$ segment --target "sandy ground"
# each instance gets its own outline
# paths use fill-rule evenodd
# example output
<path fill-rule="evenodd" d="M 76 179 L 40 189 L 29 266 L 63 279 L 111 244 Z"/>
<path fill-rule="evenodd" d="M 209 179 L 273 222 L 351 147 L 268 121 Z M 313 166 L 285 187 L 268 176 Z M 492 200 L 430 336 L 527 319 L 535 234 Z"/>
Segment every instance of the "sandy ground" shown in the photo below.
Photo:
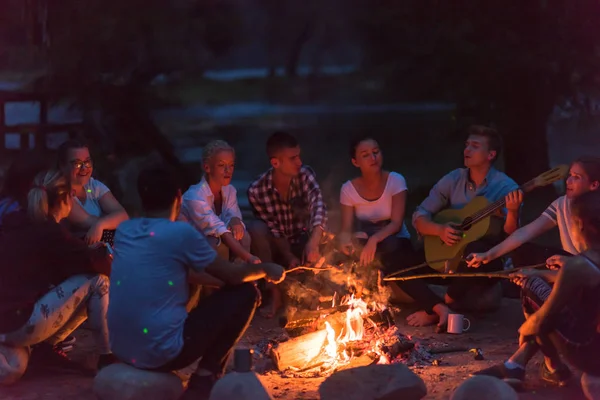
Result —
<path fill-rule="evenodd" d="M 397 317 L 397 325 L 402 332 L 425 344 L 432 342 L 481 348 L 484 354 L 484 360 L 476 361 L 472 353 L 465 352 L 442 354 L 437 357 L 440 361 L 440 366 L 429 365 L 422 367 L 413 367 L 413 371 L 422 377 L 428 388 L 427 399 L 448 399 L 455 387 L 468 377 L 469 373 L 506 359 L 516 347 L 517 341 L 516 331 L 522 320 L 518 300 L 504 298 L 502 308 L 496 313 L 482 317 L 469 316 L 473 325 L 470 331 L 461 335 L 435 334 L 432 328 L 413 328 L 406 325 L 403 319 L 409 310 L 403 310 Z M 92 378 L 69 374 L 46 373 L 27 375 L 14 386 L 0 389 L 0 400 L 58 400 L 95 399 L 91 392 Z M 275 399 L 286 400 L 307 399 L 319 399 L 318 388 L 323 379 L 308 379 L 284 378 L 274 371 L 268 371 L 260 375 L 271 391 Z M 573 383 L 567 388 L 557 388 L 546 386 L 538 377 L 540 357 L 536 359 L 529 365 L 526 390 L 520 394 L 522 399 L 584 399 L 578 379 L 574 379 Z M 272 320 L 267 320 L 258 315 L 240 344 L 242 346 L 253 346 L 266 337 L 276 337 L 281 331 Z M 89 364 L 94 364 L 93 349 L 88 332 L 81 329 L 75 333 L 78 338 L 77 347 L 71 354 L 73 358 Z M 257 368 L 265 366 L 257 364 Z"/>

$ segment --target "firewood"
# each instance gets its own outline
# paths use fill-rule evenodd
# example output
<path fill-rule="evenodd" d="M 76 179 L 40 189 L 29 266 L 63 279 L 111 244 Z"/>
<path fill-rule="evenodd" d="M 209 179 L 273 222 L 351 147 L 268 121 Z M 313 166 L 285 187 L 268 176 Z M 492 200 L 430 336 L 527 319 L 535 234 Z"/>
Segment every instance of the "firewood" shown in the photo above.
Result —
<path fill-rule="evenodd" d="M 271 356 L 274 362 L 275 366 L 279 371 L 283 371 L 289 368 L 295 368 L 300 370 L 314 363 L 322 352 L 324 346 L 327 342 L 327 330 L 320 330 L 290 340 L 282 343 L 272 349 Z"/>
<path fill-rule="evenodd" d="M 347 305 L 320 310 L 300 310 L 279 321 L 281 326 L 286 329 L 293 329 L 312 326 L 318 329 L 323 329 L 325 325 L 325 321 L 330 317 L 337 314 L 343 314 L 345 319 L 345 315 L 344 312 L 350 307 Z M 334 317 L 335 320 L 338 317 Z"/>

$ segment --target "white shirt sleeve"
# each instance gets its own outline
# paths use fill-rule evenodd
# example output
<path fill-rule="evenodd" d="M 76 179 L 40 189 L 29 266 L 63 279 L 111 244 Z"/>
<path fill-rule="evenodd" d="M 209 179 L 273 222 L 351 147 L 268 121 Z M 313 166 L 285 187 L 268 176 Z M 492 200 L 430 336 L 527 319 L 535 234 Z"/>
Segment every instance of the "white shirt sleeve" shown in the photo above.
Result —
<path fill-rule="evenodd" d="M 221 218 L 225 223 L 228 226 L 233 218 L 237 217 L 241 222 L 242 217 L 237 198 L 237 191 L 233 186 L 229 185 L 227 188 L 225 195 L 225 200 L 222 211 Z"/>
<path fill-rule="evenodd" d="M 387 179 L 390 179 L 389 185 L 390 191 L 390 195 L 393 196 L 404 191 L 408 190 L 407 185 L 405 179 L 401 174 L 394 172 L 390 172 L 389 178 Z"/>
<path fill-rule="evenodd" d="M 91 179 L 90 184 L 89 188 L 90 188 L 93 199 L 98 200 L 104 196 L 104 195 L 110 191 L 110 190 L 106 185 L 99 181 L 92 178 Z"/>
<path fill-rule="evenodd" d="M 213 205 L 202 196 L 194 196 L 191 198 L 184 196 L 182 204 L 182 211 L 190 223 L 198 230 L 209 236 L 215 236 L 219 237 L 223 234 L 229 231 L 226 225 L 213 210 Z"/>
<path fill-rule="evenodd" d="M 352 185 L 353 184 L 349 181 L 348 181 L 342 185 L 340 195 L 340 203 L 343 205 L 352 207 L 355 205 L 353 201 L 349 192 L 351 190 L 350 185 Z"/>

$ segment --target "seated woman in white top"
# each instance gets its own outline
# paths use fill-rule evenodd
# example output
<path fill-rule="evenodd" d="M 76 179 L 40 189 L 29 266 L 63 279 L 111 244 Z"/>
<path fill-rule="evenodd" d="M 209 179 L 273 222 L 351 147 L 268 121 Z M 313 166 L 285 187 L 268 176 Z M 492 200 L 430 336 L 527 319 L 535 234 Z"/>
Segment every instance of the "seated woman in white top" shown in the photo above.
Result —
<path fill-rule="evenodd" d="M 396 172 L 389 172 L 382 169 L 383 157 L 378 144 L 373 138 L 365 137 L 352 143 L 350 150 L 353 165 L 360 169 L 362 175 L 347 182 L 342 186 L 340 198 L 342 222 L 340 242 L 343 251 L 348 255 L 353 252 L 357 243 L 362 242 L 363 246 L 360 256 L 361 265 L 369 265 L 377 255 L 387 273 L 391 272 L 395 255 L 407 251 L 413 251 L 410 241 L 410 235 L 404 222 L 407 188 L 404 177 Z M 357 226 L 353 227 L 356 220 Z"/>
<path fill-rule="evenodd" d="M 93 170 L 93 164 L 87 144 L 77 140 L 69 140 L 61 145 L 58 150 L 58 166 L 65 176 L 69 177 L 72 190 L 75 195 L 72 210 L 68 217 L 68 222 L 75 234 L 80 233 L 85 237 L 85 241 L 89 244 L 95 243 L 100 241 L 105 230 L 110 231 L 116 229 L 119 224 L 129 218 L 127 212 L 111 193 L 108 187 L 101 182 L 91 177 Z"/>
<path fill-rule="evenodd" d="M 241 212 L 238 205 L 236 189 L 230 184 L 234 170 L 235 151 L 226 141 L 216 140 L 207 144 L 203 150 L 202 161 L 205 174 L 199 183 L 190 187 L 184 194 L 179 219 L 188 222 L 207 237 L 209 242 L 218 252 L 221 257 L 241 260 L 250 263 L 261 263 L 260 259 L 250 253 L 250 237 L 243 224 Z"/>

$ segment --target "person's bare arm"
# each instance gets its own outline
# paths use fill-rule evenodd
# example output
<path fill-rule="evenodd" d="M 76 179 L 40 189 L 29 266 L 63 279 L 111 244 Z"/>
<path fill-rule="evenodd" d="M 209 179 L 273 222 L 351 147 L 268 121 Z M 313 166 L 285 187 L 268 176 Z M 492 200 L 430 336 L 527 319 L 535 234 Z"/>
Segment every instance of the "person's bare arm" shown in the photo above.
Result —
<path fill-rule="evenodd" d="M 106 192 L 99 200 L 99 204 L 104 214 L 96 223 L 101 225 L 102 229 L 107 229 L 109 230 L 116 229 L 119 224 L 124 221 L 130 219 L 124 208 L 117 200 L 111 192 Z"/>
<path fill-rule="evenodd" d="M 281 282 L 285 277 L 285 273 L 283 267 L 273 263 L 249 264 L 235 264 L 217 257 L 214 261 L 205 268 L 205 272 L 222 281 L 226 284 L 230 284 L 234 285 L 258 280 L 264 278 L 275 283 Z"/>
<path fill-rule="evenodd" d="M 236 256 L 247 262 L 254 256 L 250 253 L 234 238 L 233 234 L 229 232 L 226 232 L 220 236 L 220 237 L 223 242 L 232 252 Z"/>
<path fill-rule="evenodd" d="M 489 255 L 492 260 L 502 256 L 514 250 L 520 246 L 539 236 L 554 227 L 555 225 L 551 220 L 543 215 L 540 215 L 537 219 L 517 230 L 502 242 L 488 251 Z"/>
<path fill-rule="evenodd" d="M 72 208 L 68 218 L 69 223 L 73 225 L 84 229 L 88 229 L 92 227 L 99 219 L 98 217 L 88 214 L 83 208 L 77 201 L 73 201 Z"/>
<path fill-rule="evenodd" d="M 392 205 L 391 222 L 382 229 L 373 235 L 372 234 L 372 238 L 378 243 L 384 240 L 388 237 L 396 234 L 402 229 L 402 225 L 404 220 L 407 194 L 406 190 L 392 196 Z"/>
<path fill-rule="evenodd" d="M 190 270 L 188 277 L 188 281 L 191 283 L 203 286 L 214 287 L 222 287 L 225 283 L 221 280 L 205 272 L 198 272 Z"/>

